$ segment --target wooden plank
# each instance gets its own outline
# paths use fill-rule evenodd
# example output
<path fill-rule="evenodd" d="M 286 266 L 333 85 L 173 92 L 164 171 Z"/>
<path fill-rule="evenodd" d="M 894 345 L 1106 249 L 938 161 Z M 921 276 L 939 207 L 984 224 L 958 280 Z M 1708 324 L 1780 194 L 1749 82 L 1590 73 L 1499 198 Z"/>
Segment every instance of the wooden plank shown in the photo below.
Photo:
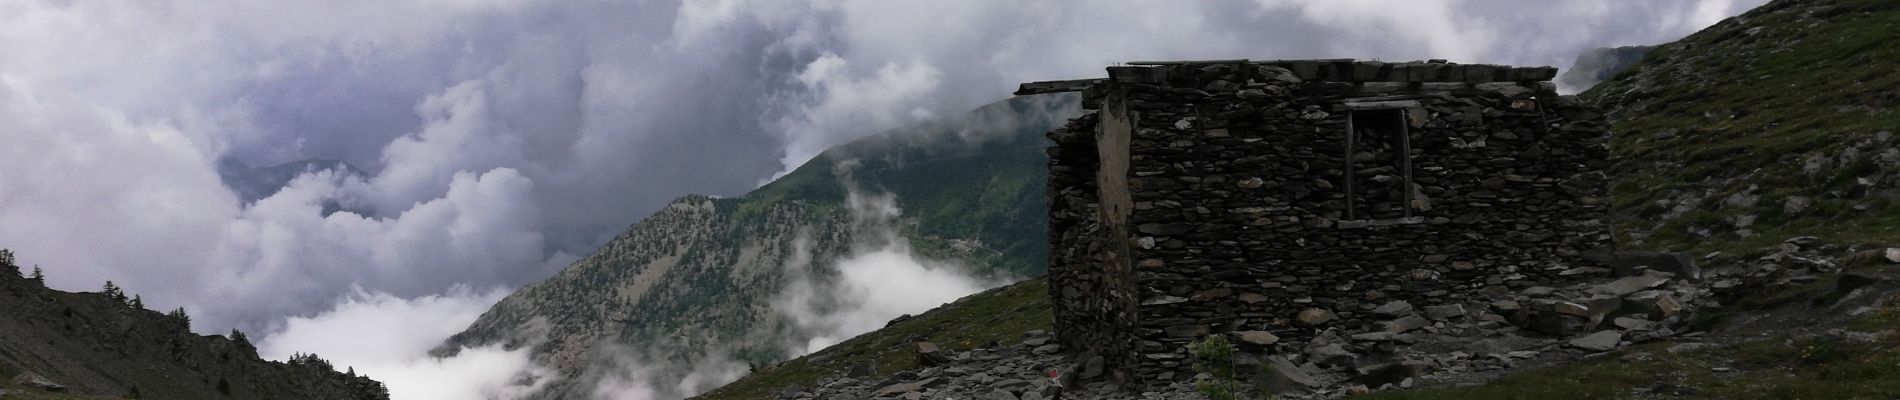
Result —
<path fill-rule="evenodd" d="M 1408 108 L 1418 108 L 1422 107 L 1421 103 L 1415 100 L 1395 100 L 1393 101 L 1372 101 L 1368 102 L 1356 101 L 1349 101 L 1338 104 L 1334 109 L 1347 111 L 1360 110 L 1395 109 Z"/>
<path fill-rule="evenodd" d="M 1354 161 L 1355 145 L 1355 140 L 1357 133 L 1354 128 L 1354 115 L 1347 111 L 1345 128 L 1346 132 L 1344 151 L 1344 178 L 1345 204 L 1345 220 L 1353 220 L 1357 219 L 1355 210 L 1357 194 L 1354 190 L 1354 183 L 1356 176 Z"/>
<path fill-rule="evenodd" d="M 1250 62 L 1246 59 L 1232 59 L 1230 60 L 1194 60 L 1172 61 L 1136 61 L 1126 62 L 1125 65 L 1136 66 L 1155 66 L 1172 65 L 1195 64 L 1240 64 Z"/>
<path fill-rule="evenodd" d="M 1086 89 L 1091 86 L 1105 81 L 1105 79 L 1096 78 L 1096 79 L 1062 80 L 1064 81 L 1045 81 L 1024 83 L 1020 85 L 1018 90 L 1013 94 L 1017 95 L 1030 95 L 1067 92 L 1081 91 Z"/>

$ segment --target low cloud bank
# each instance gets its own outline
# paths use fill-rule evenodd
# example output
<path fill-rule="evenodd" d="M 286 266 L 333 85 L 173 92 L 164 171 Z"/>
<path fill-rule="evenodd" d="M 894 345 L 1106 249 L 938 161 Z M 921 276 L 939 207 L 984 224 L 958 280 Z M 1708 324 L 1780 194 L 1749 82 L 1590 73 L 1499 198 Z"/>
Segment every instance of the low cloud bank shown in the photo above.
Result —
<path fill-rule="evenodd" d="M 462 349 L 455 357 L 435 358 L 427 354 L 430 349 L 467 326 L 507 293 L 500 289 L 477 291 L 459 286 L 444 294 L 407 299 L 359 290 L 327 311 L 314 316 L 288 318 L 283 329 L 268 336 L 258 346 L 261 356 L 282 361 L 297 353 L 314 353 L 332 362 L 338 368 L 349 368 L 386 384 L 393 400 L 507 400 L 524 398 L 545 386 L 553 372 L 532 362 L 529 345 L 511 350 L 495 345 Z"/>
<path fill-rule="evenodd" d="M 895 223 L 901 212 L 891 194 L 866 194 L 853 190 L 847 199 L 854 219 L 856 243 L 851 254 L 835 261 L 828 270 L 810 274 L 795 268 L 791 271 L 795 278 L 777 298 L 778 311 L 789 317 L 806 339 L 802 349 L 795 345 L 789 352 L 799 355 L 815 352 L 852 337 L 881 328 L 889 321 L 901 315 L 919 313 L 977 292 L 1005 284 L 1003 280 L 978 277 L 966 267 L 953 261 L 932 259 L 913 253 L 908 240 L 899 234 Z"/>
<path fill-rule="evenodd" d="M 803 356 L 883 327 L 887 322 L 902 315 L 920 313 L 974 293 L 1006 284 L 1010 279 L 983 277 L 955 261 L 933 259 L 913 253 L 908 240 L 901 235 L 897 225 L 902 213 L 891 194 L 866 194 L 853 189 L 848 197 L 854 242 L 846 255 L 828 260 L 814 259 L 811 241 L 804 235 L 795 240 L 795 256 L 783 266 L 791 281 L 771 299 L 775 311 L 791 329 L 773 334 L 754 332 L 758 339 L 782 344 L 785 358 Z M 707 391 L 743 377 L 750 367 L 726 349 L 716 349 L 708 355 L 694 360 L 672 360 L 657 355 L 665 352 L 621 347 L 606 348 L 600 376 L 584 378 L 595 381 L 592 394 L 597 400 L 656 400 L 679 399 Z"/>

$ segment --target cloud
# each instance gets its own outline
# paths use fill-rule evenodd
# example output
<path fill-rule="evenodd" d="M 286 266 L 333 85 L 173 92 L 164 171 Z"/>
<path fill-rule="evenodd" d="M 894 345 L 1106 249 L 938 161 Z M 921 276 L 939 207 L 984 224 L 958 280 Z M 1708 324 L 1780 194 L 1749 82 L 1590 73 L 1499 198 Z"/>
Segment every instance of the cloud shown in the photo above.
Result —
<path fill-rule="evenodd" d="M 879 132 L 937 118 L 929 99 L 940 83 L 938 71 L 929 65 L 916 62 L 904 63 L 885 63 L 867 76 L 858 79 L 850 70 L 849 62 L 834 54 L 826 54 L 809 63 L 794 78 L 818 101 L 801 107 L 777 124 L 787 138 L 781 161 L 784 169 L 770 179 L 783 176 L 830 147 L 869 132 Z M 907 109 L 891 110 L 892 105 L 912 105 Z"/>
<path fill-rule="evenodd" d="M 551 377 L 552 372 L 531 362 L 530 346 L 507 351 L 498 345 L 463 349 L 454 357 L 432 358 L 426 352 L 449 336 L 459 331 L 508 292 L 499 288 L 483 291 L 457 287 L 444 294 L 404 299 L 386 294 L 358 291 L 336 304 L 333 309 L 314 316 L 289 318 L 282 330 L 274 332 L 258 344 L 259 354 L 270 359 L 285 360 L 296 353 L 314 353 L 330 361 L 338 368 L 348 368 L 385 383 L 394 399 L 479 400 L 519 399 L 540 389 Z"/>
<path fill-rule="evenodd" d="M 1012 277 L 982 277 L 954 261 L 934 260 L 912 253 L 907 239 L 898 234 L 896 223 L 902 213 L 890 194 L 868 195 L 853 190 L 847 197 L 853 221 L 849 228 L 854 242 L 847 253 L 834 259 L 815 259 L 808 231 L 795 238 L 793 256 L 782 267 L 791 280 L 771 300 L 777 314 L 787 319 L 786 330 L 770 324 L 754 327 L 745 343 L 779 343 L 783 348 L 779 356 L 788 359 L 809 354 L 881 327 L 901 315 L 921 313 L 963 297 L 1008 283 Z M 593 363 L 580 378 L 587 396 L 599 400 L 662 400 L 688 398 L 736 380 L 748 373 L 750 365 L 738 359 L 733 348 L 718 348 L 688 357 L 665 356 L 681 352 L 667 350 L 668 343 L 625 345 L 607 339 L 595 345 Z"/>
<path fill-rule="evenodd" d="M 786 267 L 793 280 L 772 301 L 777 310 L 790 318 L 804 343 L 794 343 L 787 353 L 793 356 L 808 354 L 882 327 L 895 317 L 926 311 L 968 295 L 1007 283 L 1004 279 L 977 277 L 966 267 L 950 261 L 934 260 L 912 253 L 907 240 L 899 234 L 894 224 L 901 213 L 890 194 L 868 195 L 853 190 L 847 198 L 855 220 L 854 237 L 857 241 L 850 254 L 827 265 L 831 269 L 812 273 L 796 263 Z"/>

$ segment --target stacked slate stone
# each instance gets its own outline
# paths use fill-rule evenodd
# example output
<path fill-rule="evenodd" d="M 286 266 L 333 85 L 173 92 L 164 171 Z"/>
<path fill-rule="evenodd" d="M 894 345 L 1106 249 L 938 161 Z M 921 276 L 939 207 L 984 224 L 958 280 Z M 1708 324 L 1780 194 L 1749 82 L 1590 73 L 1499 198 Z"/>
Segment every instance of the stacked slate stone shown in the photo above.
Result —
<path fill-rule="evenodd" d="M 1240 62 L 1162 63 L 1110 68 L 1110 78 L 1086 89 L 1086 105 L 1100 109 L 1051 134 L 1051 285 L 1058 336 L 1070 348 L 1086 344 L 1135 379 L 1183 379 L 1188 362 L 1185 344 L 1211 334 L 1228 334 L 1250 352 L 1291 352 L 1321 330 L 1380 331 L 1375 307 L 1400 300 L 1419 307 L 1485 302 L 1569 279 L 1558 272 L 1603 264 L 1582 255 L 1609 248 L 1605 178 L 1607 132 L 1601 115 L 1557 94 L 1549 82 L 1556 70 L 1433 62 L 1393 64 L 1344 60 Z M 1127 190 L 1134 207 L 1125 219 L 1096 212 L 1105 185 L 1096 185 L 1099 154 L 1127 154 Z M 1102 116 L 1124 107 L 1134 122 L 1128 148 L 1098 148 Z M 1132 321 L 1103 313 L 1103 305 L 1125 300 L 1129 289 L 1139 304 Z M 1134 246 L 1125 259 L 1106 259 L 1090 252 L 1119 242 Z M 1365 104 L 1393 104 L 1396 109 L 1379 112 L 1363 109 Z M 1128 238 L 1106 238 L 1102 232 L 1129 231 Z M 1354 125 L 1353 150 L 1348 154 L 1348 125 Z"/>

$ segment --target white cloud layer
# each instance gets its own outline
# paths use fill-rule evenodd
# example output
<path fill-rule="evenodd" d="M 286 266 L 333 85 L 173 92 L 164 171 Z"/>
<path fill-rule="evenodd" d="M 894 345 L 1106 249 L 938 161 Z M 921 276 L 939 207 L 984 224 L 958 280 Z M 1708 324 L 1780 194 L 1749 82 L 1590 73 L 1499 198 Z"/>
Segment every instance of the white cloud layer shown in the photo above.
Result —
<path fill-rule="evenodd" d="M 879 328 L 901 315 L 921 313 L 968 295 L 1006 284 L 1008 277 L 977 277 L 967 268 L 952 261 L 936 260 L 912 253 L 907 240 L 899 235 L 896 224 L 901 211 L 890 194 L 868 195 L 853 191 L 847 197 L 854 222 L 850 228 L 855 242 L 846 255 L 833 259 L 813 259 L 810 241 L 801 236 L 794 244 L 795 256 L 782 266 L 791 281 L 771 299 L 778 313 L 788 319 L 791 330 L 766 332 L 769 327 L 758 327 L 754 339 L 782 345 L 781 353 L 786 359 L 806 355 Z M 730 350 L 718 349 L 694 360 L 655 356 L 661 351 L 608 343 L 595 347 L 597 364 L 582 379 L 593 383 L 587 394 L 598 400 L 674 400 L 696 395 L 741 378 L 748 372 L 749 365 L 736 359 Z M 847 160 L 839 169 L 848 169 L 852 163 Z"/>
<path fill-rule="evenodd" d="M 463 349 L 453 358 L 432 358 L 426 352 L 464 327 L 507 293 L 499 289 L 477 292 L 458 286 L 446 294 L 425 296 L 407 300 L 380 293 L 357 292 L 339 303 L 331 310 L 312 317 L 289 317 L 283 330 L 274 333 L 258 344 L 259 354 L 269 359 L 286 360 L 296 353 L 314 353 L 330 361 L 339 369 L 348 368 L 386 383 L 393 399 L 472 400 L 505 400 L 522 398 L 544 386 L 552 372 L 533 363 L 527 347 L 507 351 L 498 345 Z"/>
<path fill-rule="evenodd" d="M 890 194 L 866 195 L 853 191 L 847 199 L 857 221 L 858 241 L 850 255 L 828 263 L 831 269 L 823 275 L 809 273 L 800 265 L 786 266 L 793 280 L 772 302 L 799 328 L 798 337 L 805 338 L 804 343 L 793 343 L 786 353 L 795 356 L 812 353 L 851 338 L 881 328 L 895 317 L 923 312 L 977 292 L 1002 285 L 1004 281 L 974 277 L 968 268 L 953 262 L 929 259 L 912 253 L 908 241 L 900 235 L 894 224 L 901 211 Z"/>

